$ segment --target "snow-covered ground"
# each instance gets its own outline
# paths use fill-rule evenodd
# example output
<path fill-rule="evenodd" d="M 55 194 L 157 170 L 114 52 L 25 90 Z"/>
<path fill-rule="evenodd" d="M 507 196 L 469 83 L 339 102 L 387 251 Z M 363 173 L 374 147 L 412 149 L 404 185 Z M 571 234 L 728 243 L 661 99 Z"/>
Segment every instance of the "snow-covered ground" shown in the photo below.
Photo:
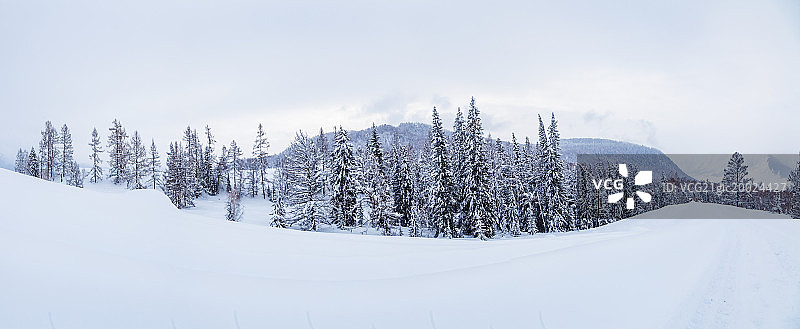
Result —
<path fill-rule="evenodd" d="M 692 203 L 660 209 L 659 217 L 688 212 L 717 212 L 760 219 L 729 219 L 676 220 L 633 218 L 589 231 L 487 241 L 368 236 L 306 232 L 265 227 L 264 222 L 234 223 L 213 216 L 215 201 L 186 212 L 175 209 L 162 193 L 150 190 L 115 193 L 78 189 L 0 170 L 0 328 L 492 328 L 796 328 L 800 326 L 800 221 L 718 205 Z"/>

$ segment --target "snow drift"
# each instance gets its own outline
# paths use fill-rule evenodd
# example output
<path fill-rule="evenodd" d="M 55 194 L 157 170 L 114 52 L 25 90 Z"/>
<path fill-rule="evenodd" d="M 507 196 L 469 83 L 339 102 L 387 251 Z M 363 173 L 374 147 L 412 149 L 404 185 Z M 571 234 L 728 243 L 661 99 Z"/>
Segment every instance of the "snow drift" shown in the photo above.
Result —
<path fill-rule="evenodd" d="M 146 190 L 112 194 L 78 189 L 0 170 L 0 328 L 525 328 L 602 328 L 747 327 L 782 328 L 800 327 L 800 222 L 784 218 L 720 220 L 673 220 L 633 218 L 589 231 L 489 241 L 366 236 L 292 231 L 211 219 L 176 210 L 160 192 Z M 658 217 L 668 217 L 669 212 L 724 211 L 740 217 L 764 217 L 737 208 L 696 203 L 662 208 Z"/>

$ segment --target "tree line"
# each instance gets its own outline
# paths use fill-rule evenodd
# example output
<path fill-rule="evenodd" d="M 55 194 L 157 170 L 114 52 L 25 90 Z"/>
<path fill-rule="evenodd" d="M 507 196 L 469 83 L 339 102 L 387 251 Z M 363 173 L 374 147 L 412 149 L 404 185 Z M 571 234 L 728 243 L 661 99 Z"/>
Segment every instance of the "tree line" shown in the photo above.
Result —
<path fill-rule="evenodd" d="M 374 124 L 365 145 L 353 145 L 346 130 L 341 127 L 334 129 L 333 140 L 329 141 L 322 129 L 313 137 L 300 130 L 291 144 L 272 164 L 268 163 L 269 143 L 262 125 L 258 125 L 250 157 L 246 157 L 235 139 L 216 151 L 217 143 L 209 127 L 205 126 L 202 136 L 189 126 L 185 129 L 181 140 L 170 143 L 163 166 L 154 140 L 147 146 L 137 130 L 130 135 L 118 120 L 113 120 L 104 146 L 96 128 L 92 131 L 89 145 L 91 166 L 88 171 L 80 168 L 74 158 L 71 132 L 65 123 L 59 131 L 47 120 L 38 149 L 18 150 L 15 171 L 37 177 L 81 187 L 85 178 L 95 184 L 105 179 L 132 189 L 152 188 L 162 190 L 177 208 L 193 207 L 196 199 L 203 195 L 227 194 L 226 219 L 237 222 L 242 216 L 241 197 L 270 199 L 273 206 L 272 213 L 263 215 L 271 220 L 271 226 L 319 231 L 323 227 L 364 231 L 387 235 L 488 238 L 548 232 L 561 232 L 591 228 L 665 206 L 694 200 L 730 204 L 800 216 L 800 162 L 790 176 L 791 189 L 778 197 L 781 202 L 747 195 L 698 195 L 679 191 L 667 194 L 657 188 L 650 190 L 654 202 L 640 203 L 633 209 L 607 202 L 608 191 L 594 188 L 589 177 L 614 177 L 616 164 L 568 164 L 562 159 L 558 122 L 552 113 L 548 126 L 539 115 L 537 140 L 533 142 L 527 137 L 520 143 L 513 133 L 509 142 L 484 136 L 480 111 L 472 97 L 465 114 L 458 108 L 452 131 L 446 132 L 436 107 L 431 112 L 431 124 L 426 143 L 420 148 L 394 140 L 383 142 Z M 747 171 L 740 154 L 735 153 L 726 169 L 723 183 L 736 184 L 747 181 Z M 631 180 L 625 184 L 627 196 L 634 194 Z M 677 177 L 668 178 L 662 175 L 660 183 L 680 181 Z M 630 171 L 638 172 L 633 164 Z"/>

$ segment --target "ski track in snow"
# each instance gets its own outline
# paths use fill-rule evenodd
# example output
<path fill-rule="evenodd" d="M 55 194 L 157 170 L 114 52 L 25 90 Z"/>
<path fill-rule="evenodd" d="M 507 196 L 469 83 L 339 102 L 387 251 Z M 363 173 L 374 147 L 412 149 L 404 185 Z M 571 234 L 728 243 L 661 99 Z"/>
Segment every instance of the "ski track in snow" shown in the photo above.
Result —
<path fill-rule="evenodd" d="M 206 215 L 220 210 L 217 204 L 202 204 L 192 211 L 178 211 L 157 191 L 109 193 L 76 189 L 0 170 L 2 210 L 0 237 L 0 328 L 80 328 L 367 328 L 800 328 L 800 222 L 787 219 L 673 220 L 647 218 L 651 213 L 586 231 L 484 241 L 469 239 L 438 239 L 304 232 L 263 227 L 264 222 L 232 223 Z M 723 212 L 735 217 L 764 216 L 760 213 L 725 206 L 693 203 L 659 209 L 658 217 L 696 212 Z"/>

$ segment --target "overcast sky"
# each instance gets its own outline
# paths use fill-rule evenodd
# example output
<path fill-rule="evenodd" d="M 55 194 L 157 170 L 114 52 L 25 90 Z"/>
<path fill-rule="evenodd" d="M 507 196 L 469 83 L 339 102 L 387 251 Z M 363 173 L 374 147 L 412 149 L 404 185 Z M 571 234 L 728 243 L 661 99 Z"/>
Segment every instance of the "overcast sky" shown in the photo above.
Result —
<path fill-rule="evenodd" d="M 504 140 L 512 134 L 536 136 L 536 115 L 556 112 L 563 137 L 604 137 L 656 147 L 668 153 L 795 153 L 800 151 L 800 3 L 796 1 L 488 1 L 480 3 L 465 1 L 162 1 L 0 1 L 0 153 L 13 160 L 17 148 L 37 145 L 45 119 L 71 126 L 78 160 L 86 162 L 89 134 L 95 125 L 105 140 L 111 121 L 117 117 L 130 132 L 137 129 L 147 141 L 154 137 L 164 153 L 167 142 L 178 139 L 188 124 L 198 129 L 210 124 L 220 142 L 228 143 L 234 138 L 249 154 L 258 122 L 264 123 L 275 153 L 285 148 L 298 129 L 315 131 L 341 124 L 347 129 L 363 129 L 374 123 L 429 122 L 433 105 L 441 109 L 446 125 L 451 126 L 456 108 L 475 96 L 484 117 L 485 129 Z"/>

